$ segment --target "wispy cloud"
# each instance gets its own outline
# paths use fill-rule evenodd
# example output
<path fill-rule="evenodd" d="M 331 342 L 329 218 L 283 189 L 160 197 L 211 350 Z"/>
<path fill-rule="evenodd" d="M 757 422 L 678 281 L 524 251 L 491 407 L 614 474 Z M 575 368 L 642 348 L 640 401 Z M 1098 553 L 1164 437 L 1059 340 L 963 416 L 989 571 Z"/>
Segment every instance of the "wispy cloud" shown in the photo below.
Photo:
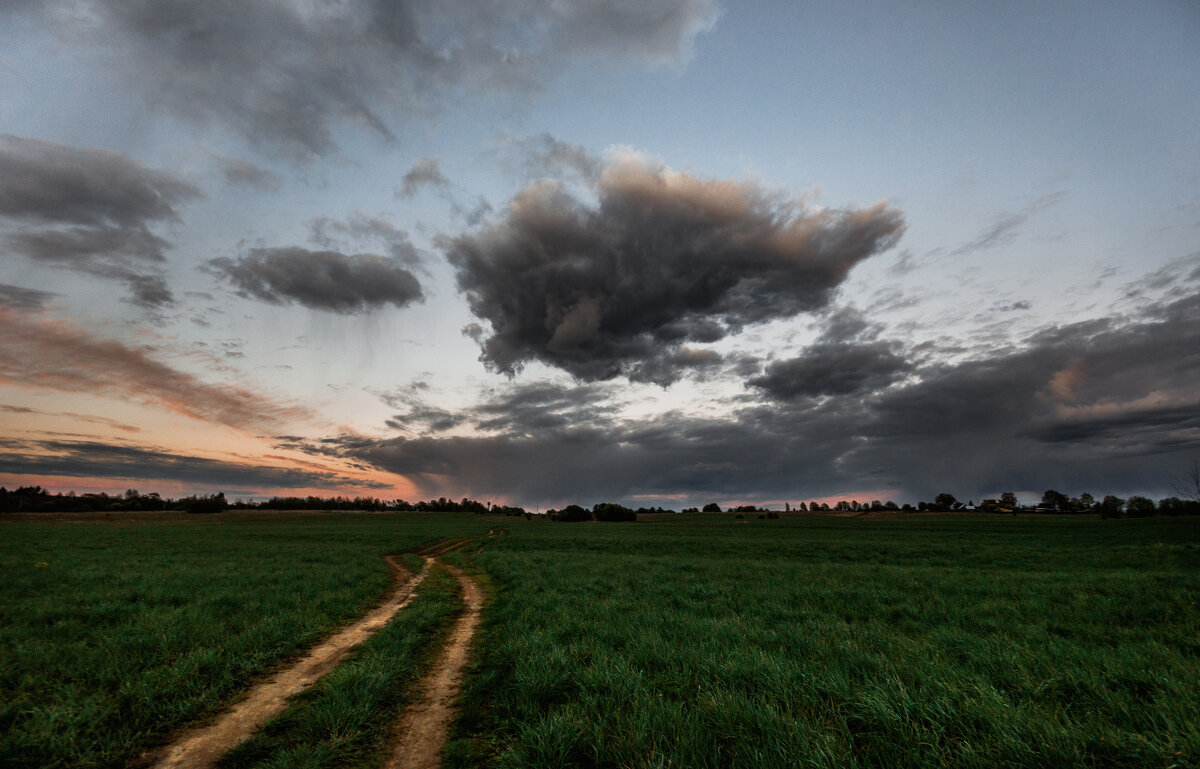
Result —
<path fill-rule="evenodd" d="M 250 461 L 240 462 L 178 453 L 154 447 L 95 441 L 43 440 L 27 441 L 0 438 L 0 465 L 6 474 L 160 481 L 215 488 L 247 490 L 252 493 L 265 489 L 349 487 L 370 491 L 391 488 L 387 483 L 347 476 L 306 463 L 304 467 L 278 466 Z"/>
<path fill-rule="evenodd" d="M 29 316 L 8 309 L 0 309 L 0 383 L 21 387 L 131 399 L 201 420 L 225 425 L 247 431 L 276 431 L 293 420 L 310 418 L 308 412 L 300 407 L 281 404 L 249 388 L 226 384 L 211 384 L 156 359 L 146 350 L 96 336 L 67 321 Z"/>
<path fill-rule="evenodd" d="M 974 238 L 956 247 L 949 252 L 952 256 L 982 251 L 1010 244 L 1016 239 L 1020 230 L 1032 216 L 1057 204 L 1066 196 L 1065 192 L 1060 191 L 1042 196 L 1016 212 L 1008 211 L 999 212 L 987 226 Z"/>
<path fill-rule="evenodd" d="M 438 188 L 445 189 L 450 185 L 449 180 L 442 173 L 439 159 L 435 157 L 426 157 L 418 160 L 404 176 L 400 188 L 395 192 L 399 198 L 412 198 L 423 188 Z"/>

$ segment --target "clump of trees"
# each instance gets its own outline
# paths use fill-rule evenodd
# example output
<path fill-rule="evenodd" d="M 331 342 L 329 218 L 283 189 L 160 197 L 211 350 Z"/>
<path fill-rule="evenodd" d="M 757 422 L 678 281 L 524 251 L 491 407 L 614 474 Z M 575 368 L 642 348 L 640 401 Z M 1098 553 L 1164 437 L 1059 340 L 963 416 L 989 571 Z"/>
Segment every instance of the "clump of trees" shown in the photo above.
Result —
<path fill-rule="evenodd" d="M 611 522 L 629 522 L 636 521 L 639 513 L 657 512 L 652 509 L 642 508 L 636 511 L 631 508 L 615 503 L 604 502 L 595 504 L 590 510 L 576 504 L 571 504 L 560 510 L 551 509 L 547 511 L 547 515 L 551 520 L 561 522 L 579 522 L 588 521 Z M 659 508 L 658 512 L 666 512 Z"/>

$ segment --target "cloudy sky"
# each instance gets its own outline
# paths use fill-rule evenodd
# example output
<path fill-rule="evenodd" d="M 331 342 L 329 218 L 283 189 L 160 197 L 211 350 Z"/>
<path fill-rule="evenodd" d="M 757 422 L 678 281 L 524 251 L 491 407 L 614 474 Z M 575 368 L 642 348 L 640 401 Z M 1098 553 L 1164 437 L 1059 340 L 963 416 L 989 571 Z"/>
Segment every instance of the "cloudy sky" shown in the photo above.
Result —
<path fill-rule="evenodd" d="M 1045 491 L 1164 495 L 1200 450 L 1200 6 L 1178 2 L 845 3 L 691 0 L 500 0 L 484 4 L 412 0 L 216 0 L 9 0 L 0 13 L 0 484 L 82 491 L 224 492 L 232 496 L 366 494 L 388 498 L 471 497 L 531 506 L 607 500 L 665 506 L 849 498 L 916 502 L 944 491 L 975 500 L 1011 489 L 1031 502 Z"/>

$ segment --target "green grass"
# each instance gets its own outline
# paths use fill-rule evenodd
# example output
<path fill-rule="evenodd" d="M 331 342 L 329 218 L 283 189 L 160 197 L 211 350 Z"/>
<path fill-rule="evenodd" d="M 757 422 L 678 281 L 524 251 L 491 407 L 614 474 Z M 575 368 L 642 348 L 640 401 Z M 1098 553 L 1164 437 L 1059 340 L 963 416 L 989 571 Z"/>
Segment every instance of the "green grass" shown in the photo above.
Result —
<path fill-rule="evenodd" d="M 0 750 L 5 767 L 118 767 L 181 728 L 218 711 L 223 702 L 347 622 L 363 614 L 390 589 L 391 579 L 382 554 L 410 549 L 443 536 L 473 536 L 486 533 L 487 525 L 467 515 L 417 514 L 274 518 L 205 525 L 92 525 L 3 524 L 0 529 Z"/>
<path fill-rule="evenodd" d="M 222 769 L 321 769 L 365 765 L 379 756 L 404 706 L 410 701 L 410 686 L 431 663 L 451 622 L 461 610 L 456 581 L 442 568 L 435 568 L 422 584 L 416 597 L 400 614 L 311 689 L 295 698 L 287 711 L 267 724 L 255 737 L 241 744 L 219 762 Z"/>
<path fill-rule="evenodd" d="M 541 767 L 1147 766 L 1200 765 L 1200 535 L 1194 521 L 1134 521 L 918 518 L 873 521 L 797 518 L 739 524 L 724 516 L 665 522 L 612 525 L 519 524 L 475 559 L 495 581 L 498 595 L 487 616 L 481 659 L 469 685 L 459 737 L 449 751 L 456 766 Z"/>
<path fill-rule="evenodd" d="M 741 522 L 720 514 L 624 524 L 558 524 L 510 519 L 508 534 L 445 559 L 480 573 L 491 597 L 450 760 L 457 767 L 1135 766 L 1200 767 L 1200 532 L 1195 521 L 913 516 L 878 521 L 803 517 Z M 381 556 L 444 537 L 484 535 L 497 521 L 454 515 L 341 516 L 187 525 L 1 525 L 0 530 L 0 765 L 16 767 L 117 767 L 217 711 L 241 690 L 376 603 L 391 583 Z M 413 681 L 458 607 L 445 575 L 432 577 L 409 608 L 225 762 L 232 768 L 372 765 Z"/>

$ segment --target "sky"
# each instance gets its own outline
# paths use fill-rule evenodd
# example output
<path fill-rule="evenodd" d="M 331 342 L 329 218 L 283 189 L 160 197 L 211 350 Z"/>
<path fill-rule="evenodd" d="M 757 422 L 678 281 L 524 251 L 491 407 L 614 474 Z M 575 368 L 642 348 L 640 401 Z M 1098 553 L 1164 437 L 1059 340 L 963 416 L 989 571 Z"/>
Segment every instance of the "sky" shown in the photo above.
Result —
<path fill-rule="evenodd" d="M 1200 9 L 1194 2 L 823 3 L 692 0 L 299 1 L 7 0 L 0 16 L 0 484 L 74 491 L 372 496 L 387 499 L 472 498 L 531 507 L 610 501 L 671 508 L 847 499 L 917 502 L 945 492 L 976 501 L 1010 491 L 1033 503 L 1044 492 L 1166 496 L 1200 450 Z"/>

